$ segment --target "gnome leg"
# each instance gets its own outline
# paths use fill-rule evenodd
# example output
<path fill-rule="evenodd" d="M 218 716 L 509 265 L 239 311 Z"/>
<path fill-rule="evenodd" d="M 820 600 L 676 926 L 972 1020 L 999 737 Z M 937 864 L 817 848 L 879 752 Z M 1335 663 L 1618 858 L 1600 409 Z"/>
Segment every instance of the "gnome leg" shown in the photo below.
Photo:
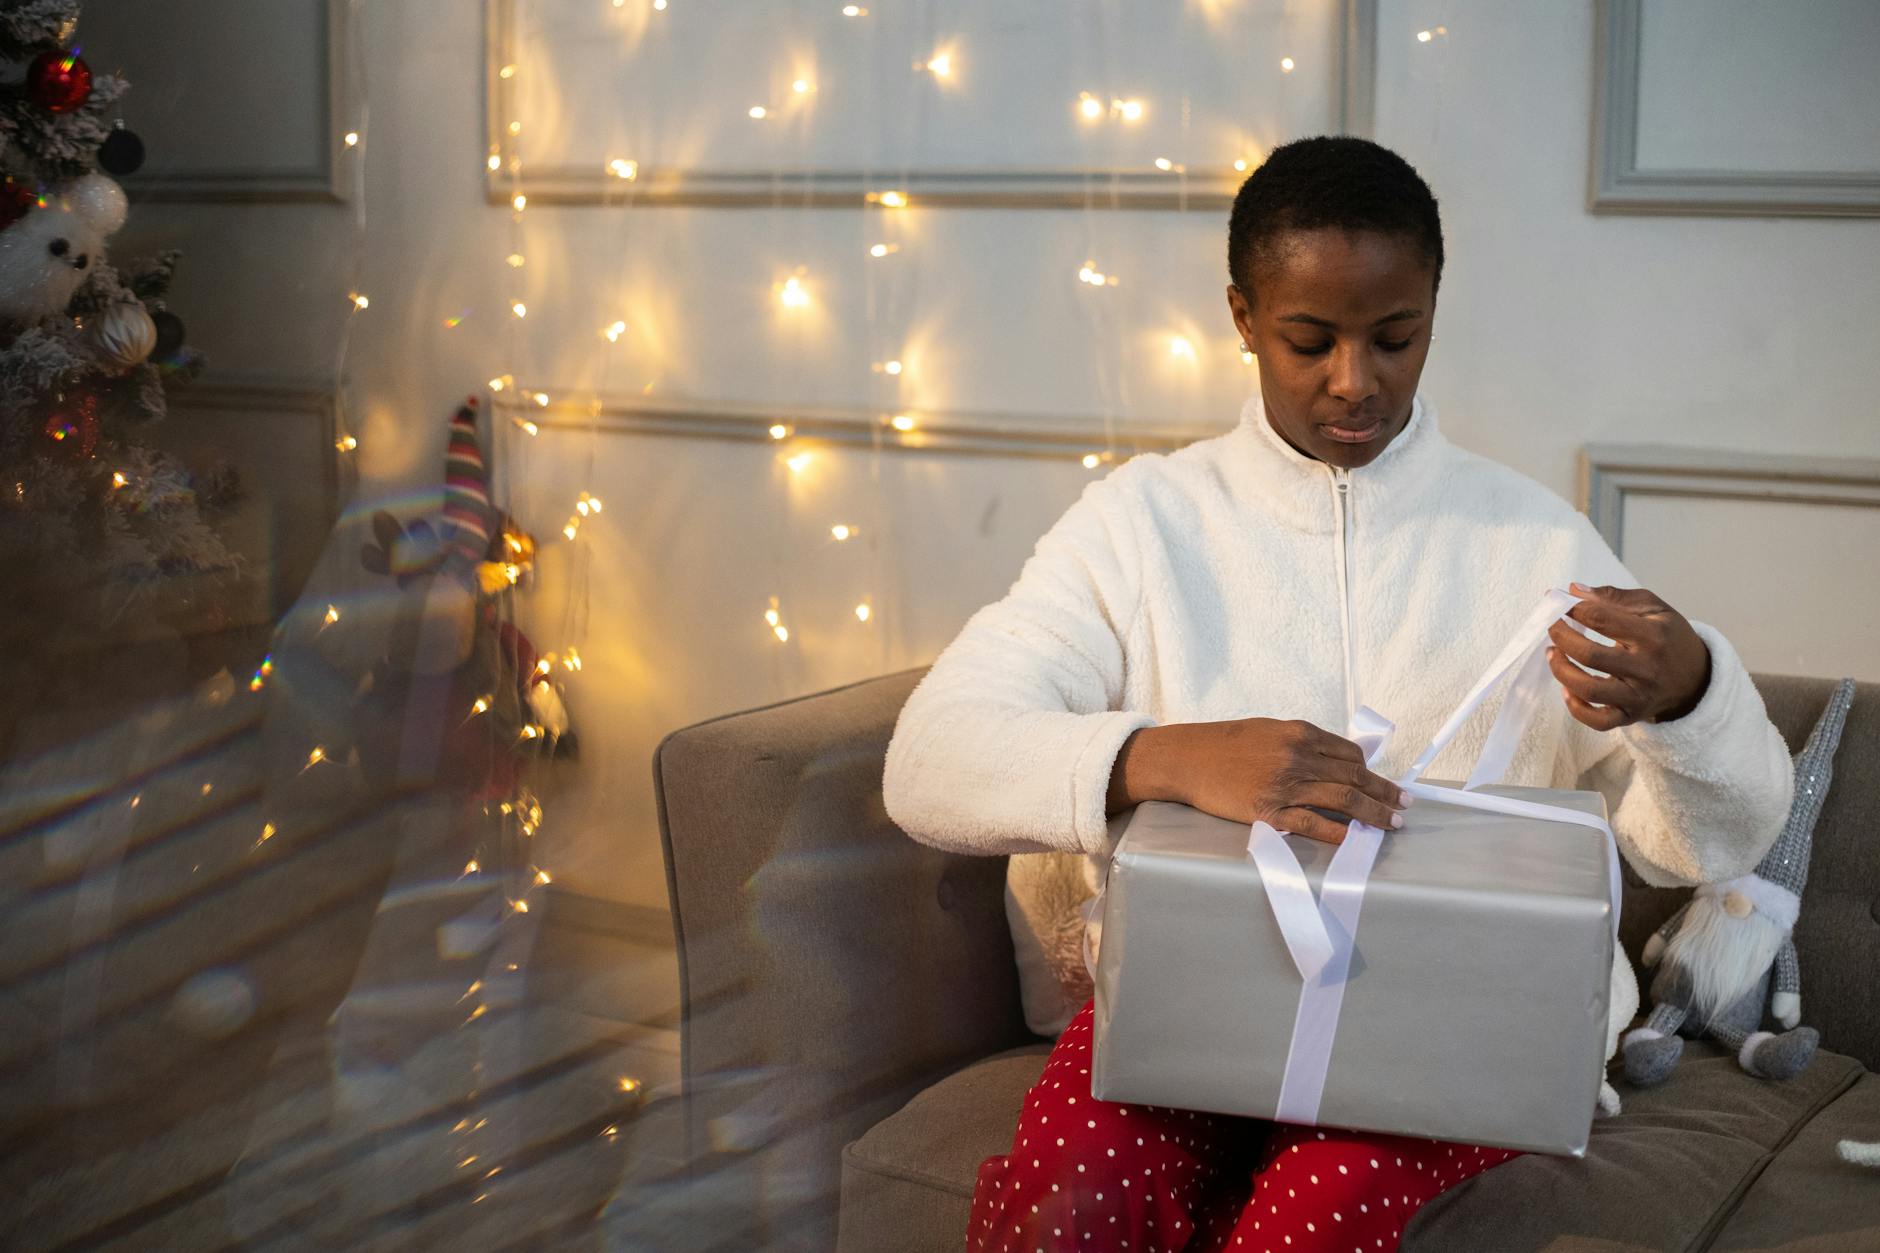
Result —
<path fill-rule="evenodd" d="M 1794 1077 L 1811 1061 L 1818 1044 L 1818 1032 L 1813 1027 L 1801 1026 L 1776 1035 L 1766 1031 L 1745 1032 L 1740 1029 L 1718 1025 L 1710 1033 L 1725 1045 L 1736 1049 L 1739 1065 L 1750 1075 L 1771 1080 L 1786 1080 Z"/>
<path fill-rule="evenodd" d="M 1652 1086 L 1667 1079 L 1682 1053 L 1683 1041 L 1676 1033 L 1686 1017 L 1685 1009 L 1661 1002 L 1654 1007 L 1645 1024 L 1626 1034 L 1622 1044 L 1624 1072 L 1628 1081 L 1637 1086 Z"/>

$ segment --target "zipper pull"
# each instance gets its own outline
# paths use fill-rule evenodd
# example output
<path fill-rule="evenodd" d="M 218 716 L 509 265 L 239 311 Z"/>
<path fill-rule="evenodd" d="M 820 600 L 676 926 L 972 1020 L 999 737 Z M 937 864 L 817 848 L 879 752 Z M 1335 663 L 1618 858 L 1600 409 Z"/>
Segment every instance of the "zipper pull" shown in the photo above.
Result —
<path fill-rule="evenodd" d="M 1338 467 L 1334 472 L 1335 488 L 1339 493 L 1344 494 L 1348 492 L 1349 483 L 1347 470 Z"/>

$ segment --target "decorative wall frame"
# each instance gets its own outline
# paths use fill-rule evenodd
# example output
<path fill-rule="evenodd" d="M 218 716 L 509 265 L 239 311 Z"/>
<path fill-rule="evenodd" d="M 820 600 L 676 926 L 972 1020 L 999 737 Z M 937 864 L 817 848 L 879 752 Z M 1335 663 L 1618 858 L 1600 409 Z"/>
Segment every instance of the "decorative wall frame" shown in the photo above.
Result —
<path fill-rule="evenodd" d="M 1066 170 L 914 170 L 895 174 L 891 182 L 853 170 L 705 170 L 640 164 L 628 195 L 619 180 L 602 168 L 529 167 L 519 185 L 533 203 L 776 208 L 860 207 L 871 202 L 886 185 L 906 196 L 908 202 L 934 206 L 980 208 L 1228 209 L 1244 175 L 1226 166 L 1166 172 L 1135 169 Z M 513 116 L 514 86 L 500 72 L 514 60 L 518 0 L 485 0 L 485 123 L 490 167 L 485 178 L 489 202 L 506 204 L 519 189 L 507 172 L 516 149 L 504 120 Z M 1372 127 L 1377 0 L 1337 0 L 1336 128 L 1342 133 L 1367 134 Z"/>
<path fill-rule="evenodd" d="M 286 170 L 230 168 L 165 172 L 158 166 L 148 166 L 123 180 L 126 192 L 133 200 L 158 202 L 239 203 L 347 202 L 352 196 L 343 167 L 352 96 L 351 75 L 355 68 L 353 0 L 314 0 L 324 7 L 323 40 L 313 48 L 321 63 L 316 77 L 321 89 L 309 104 L 316 112 L 322 144 L 304 165 Z"/>
<path fill-rule="evenodd" d="M 1677 496 L 1880 508 L 1880 459 L 1814 457 L 1721 451 L 1657 445 L 1591 444 L 1585 447 L 1580 460 L 1580 505 L 1616 555 L 1624 558 L 1624 512 L 1628 496 Z"/>
<path fill-rule="evenodd" d="M 1643 0 L 1598 0 L 1595 11 L 1595 52 L 1589 206 L 1591 212 L 1694 215 L 1880 216 L 1880 172 L 1855 170 L 1795 172 L 1719 169 L 1641 169 L 1638 162 L 1641 39 Z"/>
<path fill-rule="evenodd" d="M 744 407 L 722 402 L 690 403 L 639 398 L 602 400 L 586 405 L 555 401 L 544 407 L 529 403 L 530 388 L 516 385 L 496 395 L 492 407 L 497 421 L 533 424 L 537 428 L 776 444 L 771 428 L 782 425 L 792 446 L 847 446 L 884 452 L 1044 458 L 1073 461 L 1091 454 L 1110 460 L 1105 450 L 1113 446 L 1121 457 L 1144 451 L 1168 452 L 1224 431 L 1169 423 L 1144 424 L 1133 421 L 1110 432 L 1098 417 L 1056 418 L 985 413 L 955 414 L 918 410 L 899 411 L 913 421 L 906 431 L 893 426 L 894 414 L 872 409 L 795 406 Z"/>

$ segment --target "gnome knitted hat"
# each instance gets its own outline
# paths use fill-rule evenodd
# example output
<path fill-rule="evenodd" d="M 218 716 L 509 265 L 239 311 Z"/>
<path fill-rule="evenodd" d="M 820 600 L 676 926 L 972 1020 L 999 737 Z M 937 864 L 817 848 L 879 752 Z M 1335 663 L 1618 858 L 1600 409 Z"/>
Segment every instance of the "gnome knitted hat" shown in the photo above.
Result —
<path fill-rule="evenodd" d="M 1700 894 L 1720 896 L 1734 890 L 1750 898 L 1759 911 L 1790 928 L 1799 914 L 1800 897 L 1807 879 L 1814 830 L 1832 778 L 1834 758 L 1856 686 L 1850 677 L 1837 684 L 1803 748 L 1794 760 L 1795 788 L 1790 814 L 1773 845 L 1751 875 L 1698 889 Z"/>
<path fill-rule="evenodd" d="M 471 396 L 455 413 L 451 421 L 445 464 L 444 530 L 453 550 L 470 563 L 481 562 L 488 548 L 492 530 L 492 510 L 489 497 L 487 469 L 477 437 L 476 416 L 477 397 Z"/>

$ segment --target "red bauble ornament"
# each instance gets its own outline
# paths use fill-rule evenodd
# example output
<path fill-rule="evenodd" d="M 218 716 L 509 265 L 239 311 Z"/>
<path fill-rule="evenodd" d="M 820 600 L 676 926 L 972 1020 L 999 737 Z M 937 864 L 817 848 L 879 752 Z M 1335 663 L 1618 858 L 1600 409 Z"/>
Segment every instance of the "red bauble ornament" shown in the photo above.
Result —
<path fill-rule="evenodd" d="M 42 426 L 42 434 L 51 450 L 70 460 L 76 461 L 92 459 L 100 435 L 96 396 L 88 393 L 68 402 L 60 401 Z"/>
<path fill-rule="evenodd" d="M 27 95 L 36 103 L 49 112 L 60 113 L 76 110 L 88 100 L 92 89 L 92 73 L 88 65 L 74 53 L 46 51 L 34 58 L 29 67 L 26 81 Z"/>

